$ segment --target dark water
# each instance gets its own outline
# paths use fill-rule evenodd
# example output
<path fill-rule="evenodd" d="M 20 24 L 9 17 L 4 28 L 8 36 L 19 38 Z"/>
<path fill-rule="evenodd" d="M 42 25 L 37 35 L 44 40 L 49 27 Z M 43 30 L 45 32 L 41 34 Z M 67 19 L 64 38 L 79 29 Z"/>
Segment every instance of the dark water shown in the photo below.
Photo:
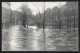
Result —
<path fill-rule="evenodd" d="M 52 29 L 54 30 L 50 29 L 45 29 L 45 34 L 46 38 L 44 39 L 43 30 L 41 29 L 37 30 L 39 31 L 33 29 L 31 30 L 32 29 L 28 30 L 24 30 L 19 27 L 12 27 L 12 28 L 8 30 L 6 29 L 2 31 L 2 50 L 5 51 L 45 51 L 43 50 L 50 51 L 77 51 L 78 49 L 78 28 L 75 32 L 74 34 L 74 30 L 69 29 L 71 30 L 64 30 Z M 44 40 L 45 40 L 45 50 L 44 47 Z"/>

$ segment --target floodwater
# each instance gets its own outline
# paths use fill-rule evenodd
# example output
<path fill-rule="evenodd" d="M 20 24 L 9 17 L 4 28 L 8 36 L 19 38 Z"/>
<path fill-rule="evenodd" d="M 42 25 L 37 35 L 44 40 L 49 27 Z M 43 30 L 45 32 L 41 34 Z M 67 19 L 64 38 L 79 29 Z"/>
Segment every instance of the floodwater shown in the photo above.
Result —
<path fill-rule="evenodd" d="M 71 29 L 67 31 L 69 32 L 66 31 L 68 30 L 63 30 L 55 29 L 51 30 L 53 29 L 45 29 L 45 37 L 47 38 L 44 39 L 43 30 L 41 29 L 37 30 L 39 31 L 32 29 L 33 30 L 29 29 L 31 30 L 27 29 L 29 30 L 26 29 L 26 30 L 18 26 L 13 26 L 12 28 L 8 29 L 6 29 L 2 30 L 2 51 L 78 51 L 79 50 L 78 45 L 78 30 L 79 29 L 75 30 L 75 34 L 73 29 L 72 31 Z M 45 47 L 44 45 L 44 41 L 45 39 Z"/>

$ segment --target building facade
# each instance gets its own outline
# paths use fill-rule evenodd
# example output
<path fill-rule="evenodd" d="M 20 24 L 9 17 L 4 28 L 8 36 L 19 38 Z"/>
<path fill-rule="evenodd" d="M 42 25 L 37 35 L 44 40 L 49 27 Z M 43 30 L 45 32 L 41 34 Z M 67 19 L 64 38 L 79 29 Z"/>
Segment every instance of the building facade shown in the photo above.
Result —
<path fill-rule="evenodd" d="M 2 28 L 8 28 L 9 27 L 10 17 L 10 2 L 2 2 Z"/>

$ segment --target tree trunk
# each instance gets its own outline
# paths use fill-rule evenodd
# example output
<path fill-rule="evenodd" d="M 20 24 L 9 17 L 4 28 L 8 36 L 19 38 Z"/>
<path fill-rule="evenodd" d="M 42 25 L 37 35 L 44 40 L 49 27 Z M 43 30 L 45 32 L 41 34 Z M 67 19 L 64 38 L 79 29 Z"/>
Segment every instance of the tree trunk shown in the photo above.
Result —
<path fill-rule="evenodd" d="M 59 20 L 59 29 L 61 29 L 61 22 Z"/>
<path fill-rule="evenodd" d="M 49 27 L 50 25 L 50 19 L 49 21 Z"/>
<path fill-rule="evenodd" d="M 22 25 L 26 28 L 26 24 L 25 23 L 27 22 L 23 21 Z"/>
<path fill-rule="evenodd" d="M 61 29 L 61 25 L 60 18 L 60 10 L 58 10 L 58 17 L 59 29 Z"/>
<path fill-rule="evenodd" d="M 75 27 L 75 11 L 74 13 L 74 29 Z"/>
<path fill-rule="evenodd" d="M 52 20 L 52 29 L 53 27 L 53 18 Z"/>
<path fill-rule="evenodd" d="M 16 24 L 16 17 L 15 19 L 15 26 Z"/>
<path fill-rule="evenodd" d="M 27 30 L 28 28 L 28 19 L 27 21 Z M 25 20 L 25 22 L 26 22 L 26 21 Z"/>
<path fill-rule="evenodd" d="M 69 28 L 68 25 L 68 16 L 67 19 L 67 30 Z"/>
<path fill-rule="evenodd" d="M 44 40 L 44 50 L 46 50 L 46 43 L 45 32 L 45 1 L 44 3 L 44 13 L 43 24 L 43 28 Z"/>
<path fill-rule="evenodd" d="M 72 22 L 71 18 L 71 14 L 70 17 L 70 29 L 71 27 L 71 20 Z"/>

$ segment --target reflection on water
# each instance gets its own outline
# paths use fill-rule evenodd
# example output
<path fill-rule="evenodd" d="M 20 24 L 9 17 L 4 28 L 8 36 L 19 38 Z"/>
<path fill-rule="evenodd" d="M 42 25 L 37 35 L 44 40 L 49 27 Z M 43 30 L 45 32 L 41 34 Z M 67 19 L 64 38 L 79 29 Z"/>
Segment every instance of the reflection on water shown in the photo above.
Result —
<path fill-rule="evenodd" d="M 39 46 L 37 40 L 34 40 L 33 43 L 33 47 L 35 50 L 39 50 Z"/>
<path fill-rule="evenodd" d="M 43 39 L 44 41 L 42 29 L 37 30 L 39 31 L 35 30 L 28 30 L 28 33 L 26 30 L 24 31 L 20 29 L 18 28 L 20 27 L 12 27 L 9 31 L 8 35 L 7 36 L 6 38 L 4 34 L 3 37 L 5 37 L 6 40 L 1 42 L 4 42 L 2 43 L 2 47 L 3 51 L 7 50 L 12 51 L 41 51 L 45 49 L 43 49 L 44 47 L 44 43 Z M 45 30 L 46 34 L 45 32 L 46 36 L 46 50 L 49 51 L 64 51 L 68 50 L 69 51 L 78 50 L 78 34 L 76 30 L 76 37 L 75 35 L 71 35 L 71 33 L 75 34 L 71 31 L 68 33 L 65 31 L 61 32 L 63 31 L 57 30 L 53 30 L 47 29 Z M 6 50 L 4 47 L 4 46 L 7 48 Z M 7 40 L 8 39 L 10 40 Z"/>
<path fill-rule="evenodd" d="M 33 32 L 34 36 L 33 34 L 34 38 L 34 39 L 32 43 L 33 45 L 32 44 L 33 48 L 33 49 L 38 50 L 40 50 L 39 46 L 40 47 L 38 43 L 39 35 L 36 31 L 35 29 Z"/>
<path fill-rule="evenodd" d="M 28 33 L 25 31 L 27 33 L 23 34 L 25 32 L 23 31 L 22 31 L 18 28 L 20 27 L 15 27 L 13 28 L 15 29 L 11 28 L 8 34 L 9 42 L 8 40 L 10 47 L 8 50 L 13 51 L 28 51 L 26 50 L 31 51 L 37 50 L 35 51 L 43 49 L 41 48 L 40 48 L 42 44 L 40 45 L 39 43 L 43 42 L 39 39 L 42 39 L 42 35 L 40 38 L 40 32 L 39 34 L 37 30 L 29 30 Z"/>

